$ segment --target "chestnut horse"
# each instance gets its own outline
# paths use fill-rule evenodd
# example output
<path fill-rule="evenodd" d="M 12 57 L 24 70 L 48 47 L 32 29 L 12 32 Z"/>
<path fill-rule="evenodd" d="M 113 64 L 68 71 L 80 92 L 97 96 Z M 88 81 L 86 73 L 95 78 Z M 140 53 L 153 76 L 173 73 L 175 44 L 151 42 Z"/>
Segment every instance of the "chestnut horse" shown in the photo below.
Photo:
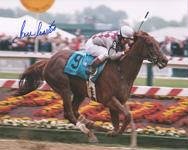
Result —
<path fill-rule="evenodd" d="M 145 32 L 140 31 L 134 33 L 134 42 L 131 48 L 128 52 L 127 55 L 120 60 L 112 61 L 108 61 L 102 73 L 96 82 L 96 94 L 98 102 L 109 108 L 112 124 L 115 128 L 108 135 L 115 136 L 123 133 L 128 124 L 131 122 L 131 115 L 128 107 L 126 103 L 129 97 L 131 89 L 141 67 L 143 60 L 147 59 L 148 60 L 159 67 L 160 69 L 165 67 L 168 61 L 166 57 L 160 52 L 159 44 L 155 39 Z M 67 119 L 72 123 L 76 125 L 81 131 L 88 135 L 90 141 L 94 141 L 98 140 L 90 129 L 95 125 L 77 113 L 80 105 L 83 101 L 85 97 L 88 97 L 86 81 L 78 77 L 65 74 L 64 72 L 64 68 L 68 59 L 72 55 L 73 51 L 64 51 L 62 50 L 54 55 L 48 60 L 41 61 L 29 67 L 21 76 L 19 84 L 19 88 L 16 95 L 23 95 L 28 93 L 38 88 L 44 79 L 52 89 L 61 96 L 64 103 L 64 114 Z M 123 113 L 124 117 L 122 122 L 122 126 L 120 126 L 119 113 Z"/>

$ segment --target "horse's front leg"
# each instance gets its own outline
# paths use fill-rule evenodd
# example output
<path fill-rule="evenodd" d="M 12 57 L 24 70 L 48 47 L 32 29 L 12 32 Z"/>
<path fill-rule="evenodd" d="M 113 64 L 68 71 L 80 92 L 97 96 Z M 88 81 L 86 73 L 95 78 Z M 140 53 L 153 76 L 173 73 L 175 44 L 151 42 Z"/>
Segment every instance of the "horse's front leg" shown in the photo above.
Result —
<path fill-rule="evenodd" d="M 108 132 L 107 135 L 110 136 L 117 136 L 119 131 L 119 112 L 117 110 L 113 110 L 111 107 L 109 110 L 110 111 L 111 119 L 112 124 L 114 128 L 113 130 Z"/>
<path fill-rule="evenodd" d="M 112 106 L 118 110 L 118 111 L 124 115 L 124 118 L 123 123 L 117 134 L 118 136 L 118 134 L 122 134 L 129 123 L 131 123 L 132 130 L 131 139 L 131 145 L 132 147 L 136 147 L 137 146 L 137 142 L 136 129 L 133 119 L 131 115 L 129 107 L 126 103 L 123 106 L 120 102 L 116 97 L 112 97 L 111 103 L 111 107 Z"/>
<path fill-rule="evenodd" d="M 79 115 L 78 120 L 77 128 L 78 126 L 82 131 L 86 132 L 84 131 L 88 131 L 86 133 L 88 137 L 88 141 L 91 143 L 97 143 L 98 141 L 98 140 L 93 131 L 91 128 L 93 128 L 94 124 L 94 122 L 85 118 L 83 115 Z"/>
<path fill-rule="evenodd" d="M 132 132 L 131 137 L 131 147 L 137 147 L 137 137 L 136 126 L 133 119 L 133 117 L 131 114 L 131 120 L 130 122 L 132 130 L 131 134 Z M 125 109 L 129 111 L 130 113 L 130 109 L 129 106 L 125 103 L 124 105 Z"/>
<path fill-rule="evenodd" d="M 131 115 L 129 110 L 121 104 L 119 100 L 114 96 L 113 96 L 111 100 L 111 101 L 108 102 L 107 105 L 110 109 L 116 110 L 118 112 L 123 114 L 124 116 L 123 124 L 119 130 L 118 129 L 118 134 L 119 134 L 123 133 L 128 124 L 130 123 L 131 119 Z M 112 119 L 114 118 L 114 120 L 115 120 L 114 116 Z M 118 117 L 119 119 L 119 116 Z"/>

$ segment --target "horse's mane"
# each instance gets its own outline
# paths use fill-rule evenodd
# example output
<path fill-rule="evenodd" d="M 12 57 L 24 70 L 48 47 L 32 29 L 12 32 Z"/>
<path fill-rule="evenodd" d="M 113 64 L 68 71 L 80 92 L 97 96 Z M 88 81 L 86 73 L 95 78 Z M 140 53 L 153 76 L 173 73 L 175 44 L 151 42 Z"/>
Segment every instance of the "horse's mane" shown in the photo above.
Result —
<path fill-rule="evenodd" d="M 138 31 L 140 32 L 135 32 L 133 36 L 134 37 L 133 41 L 134 40 L 133 44 L 136 43 L 137 40 L 141 38 L 142 39 L 149 45 L 155 44 L 159 49 L 159 43 L 153 38 L 155 37 L 153 37 L 147 33 L 143 31 Z"/>
<path fill-rule="evenodd" d="M 123 60 L 127 57 L 132 57 L 132 48 L 134 48 L 135 44 L 140 44 L 140 41 L 139 43 L 136 41 L 141 40 L 143 41 L 141 43 L 143 44 L 143 42 L 148 46 L 154 46 L 158 48 L 159 50 L 159 43 L 153 38 L 155 37 L 153 37 L 147 33 L 143 31 L 138 31 L 140 32 L 134 32 L 133 37 L 133 43 L 132 43 L 129 51 L 128 51 L 126 56 L 120 59 Z"/>

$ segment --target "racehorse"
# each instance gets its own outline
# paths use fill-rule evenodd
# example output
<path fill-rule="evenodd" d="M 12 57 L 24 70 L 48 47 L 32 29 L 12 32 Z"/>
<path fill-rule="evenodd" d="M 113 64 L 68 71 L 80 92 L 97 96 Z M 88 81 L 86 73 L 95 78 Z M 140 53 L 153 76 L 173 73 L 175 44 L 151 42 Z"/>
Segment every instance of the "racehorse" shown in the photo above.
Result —
<path fill-rule="evenodd" d="M 114 136 L 122 134 L 127 126 L 131 121 L 131 114 L 127 105 L 127 101 L 129 97 L 133 83 L 137 76 L 143 62 L 143 60 L 148 60 L 159 67 L 160 69 L 165 67 L 167 65 L 168 61 L 165 55 L 160 52 L 160 48 L 158 42 L 151 36 L 148 33 L 141 31 L 134 33 L 133 43 L 130 49 L 127 53 L 127 55 L 120 60 L 113 61 L 109 60 L 108 61 L 102 73 L 96 82 L 96 94 L 98 102 L 109 108 L 112 124 L 115 128 L 107 134 Z M 44 79 L 52 89 L 61 96 L 64 104 L 64 114 L 67 119 L 72 123 L 78 127 L 83 132 L 87 135 L 90 141 L 95 141 L 97 140 L 91 129 L 94 125 L 78 113 L 78 109 L 80 105 L 83 101 L 85 97 L 88 97 L 86 81 L 76 76 L 68 75 L 64 73 L 64 68 L 69 58 L 73 53 L 73 51 L 67 51 L 63 50 L 53 55 L 49 60 L 44 60 L 36 63 L 31 66 L 21 75 L 19 84 L 19 88 L 16 95 L 24 95 L 38 88 Z M 120 126 L 119 114 L 122 113 L 124 117 L 122 121 L 122 126 Z"/>

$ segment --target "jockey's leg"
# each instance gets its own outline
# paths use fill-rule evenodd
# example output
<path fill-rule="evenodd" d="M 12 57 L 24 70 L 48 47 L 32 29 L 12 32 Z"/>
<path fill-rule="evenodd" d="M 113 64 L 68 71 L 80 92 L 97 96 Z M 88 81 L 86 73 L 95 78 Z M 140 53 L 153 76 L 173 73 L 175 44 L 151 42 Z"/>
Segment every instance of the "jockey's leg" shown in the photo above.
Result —
<path fill-rule="evenodd" d="M 104 54 L 100 55 L 94 59 L 90 65 L 88 66 L 89 72 L 89 74 L 94 76 L 96 72 L 97 67 L 108 58 L 107 54 Z"/>
<path fill-rule="evenodd" d="M 87 52 L 93 56 L 97 57 L 93 60 L 93 61 L 88 67 L 88 73 L 92 75 L 94 75 L 96 71 L 97 66 L 107 59 L 108 57 L 108 51 L 106 47 L 105 49 L 105 47 L 93 44 L 92 40 L 89 40 L 87 43 L 85 49 L 86 47 L 86 52 Z"/>
<path fill-rule="evenodd" d="M 94 75 L 96 72 L 97 66 L 103 62 L 97 57 L 96 57 L 88 67 L 88 71 L 90 75 Z"/>

